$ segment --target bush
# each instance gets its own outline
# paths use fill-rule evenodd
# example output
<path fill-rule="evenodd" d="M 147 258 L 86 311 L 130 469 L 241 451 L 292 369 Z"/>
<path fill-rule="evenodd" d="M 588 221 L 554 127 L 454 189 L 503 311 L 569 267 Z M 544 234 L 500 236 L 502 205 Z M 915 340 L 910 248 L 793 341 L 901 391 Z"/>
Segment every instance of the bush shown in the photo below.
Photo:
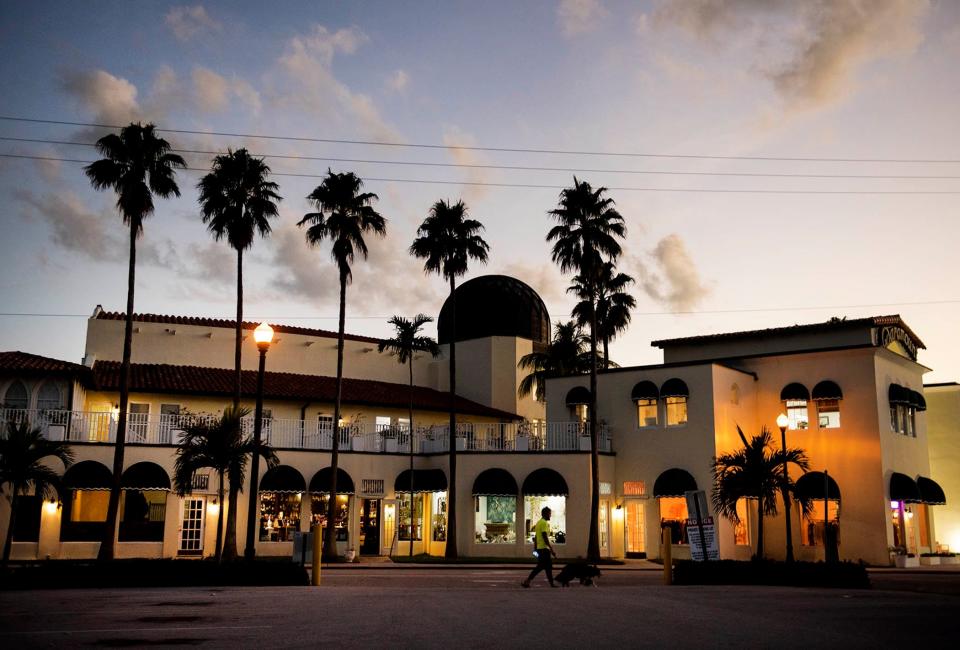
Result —
<path fill-rule="evenodd" d="M 675 561 L 674 583 L 680 585 L 757 585 L 846 588 L 870 588 L 870 582 L 864 565 L 850 562 L 830 563 L 795 562 L 790 564 L 766 560 L 760 561 L 744 561 L 723 560 L 710 562 Z"/>

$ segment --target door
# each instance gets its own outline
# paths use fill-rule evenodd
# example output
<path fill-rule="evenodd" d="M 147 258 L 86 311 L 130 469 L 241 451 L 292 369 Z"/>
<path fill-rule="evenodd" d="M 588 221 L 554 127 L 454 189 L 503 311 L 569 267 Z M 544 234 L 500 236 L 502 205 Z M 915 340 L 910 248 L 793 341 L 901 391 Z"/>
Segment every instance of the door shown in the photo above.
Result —
<path fill-rule="evenodd" d="M 178 553 L 182 555 L 202 555 L 204 535 L 205 507 L 205 497 L 190 497 L 183 498 L 183 513 L 181 525 Z"/>
<path fill-rule="evenodd" d="M 608 500 L 602 499 L 599 504 L 598 518 L 599 540 L 600 553 L 602 557 L 607 557 L 610 555 L 609 544 L 609 504 Z"/>
<path fill-rule="evenodd" d="M 179 424 L 180 404 L 160 404 L 160 415 L 158 429 L 159 443 L 164 444 L 170 444 L 172 441 L 172 433 Z"/>
<path fill-rule="evenodd" d="M 380 551 L 380 499 L 363 499 L 361 511 L 360 532 L 360 555 L 379 555 Z"/>
<path fill-rule="evenodd" d="M 147 442 L 149 419 L 149 404 L 145 403 L 136 403 L 130 402 L 128 406 L 128 419 L 127 442 L 138 442 L 142 443 Z"/>
<path fill-rule="evenodd" d="M 644 503 L 635 499 L 626 499 L 624 505 L 624 525 L 626 540 L 625 548 L 627 557 L 637 558 L 646 556 L 645 552 L 644 535 Z"/>

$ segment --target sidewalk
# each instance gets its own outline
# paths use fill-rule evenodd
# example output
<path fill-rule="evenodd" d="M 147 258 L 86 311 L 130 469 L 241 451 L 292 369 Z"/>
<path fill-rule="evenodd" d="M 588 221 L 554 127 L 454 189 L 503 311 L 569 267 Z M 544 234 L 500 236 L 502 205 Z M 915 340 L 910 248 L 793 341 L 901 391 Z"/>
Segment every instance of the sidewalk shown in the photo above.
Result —
<path fill-rule="evenodd" d="M 514 569 L 528 571 L 536 563 L 500 563 L 496 562 L 484 563 L 471 562 L 467 563 L 421 563 L 407 562 L 397 563 L 384 556 L 378 557 L 361 557 L 360 562 L 348 563 L 322 563 L 322 570 L 379 570 L 383 569 L 394 570 L 410 569 L 425 570 L 501 570 Z M 601 571 L 663 571 L 662 566 L 645 560 L 627 559 L 623 565 L 600 565 Z M 566 560 L 556 560 L 554 564 L 561 565 L 566 564 Z"/>

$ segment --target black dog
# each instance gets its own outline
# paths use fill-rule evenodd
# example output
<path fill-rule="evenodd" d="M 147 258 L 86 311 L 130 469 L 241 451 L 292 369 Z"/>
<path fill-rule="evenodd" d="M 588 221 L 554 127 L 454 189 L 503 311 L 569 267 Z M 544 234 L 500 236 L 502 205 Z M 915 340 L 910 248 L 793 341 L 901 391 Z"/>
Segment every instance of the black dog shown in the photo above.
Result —
<path fill-rule="evenodd" d="M 571 581 L 575 580 L 579 580 L 580 584 L 586 586 L 594 585 L 594 579 L 600 577 L 601 572 L 595 565 L 591 565 L 581 560 L 569 562 L 555 577 L 555 581 L 559 583 L 564 587 L 568 587 Z"/>

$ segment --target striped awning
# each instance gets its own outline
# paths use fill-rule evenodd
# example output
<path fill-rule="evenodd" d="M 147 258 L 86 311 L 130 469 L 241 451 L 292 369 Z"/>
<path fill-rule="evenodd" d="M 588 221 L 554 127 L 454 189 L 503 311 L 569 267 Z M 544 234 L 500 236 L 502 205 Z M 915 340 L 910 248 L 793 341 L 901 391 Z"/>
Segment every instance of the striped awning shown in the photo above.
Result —
<path fill-rule="evenodd" d="M 571 389 L 566 396 L 566 406 L 589 405 L 591 402 L 591 394 L 588 388 L 582 386 L 578 386 Z"/>
<path fill-rule="evenodd" d="M 796 481 L 795 492 L 797 500 L 820 500 L 824 499 L 835 500 L 840 500 L 840 490 L 838 485 L 833 478 L 821 472 L 807 472 Z"/>
<path fill-rule="evenodd" d="M 332 475 L 332 467 L 326 467 L 315 473 L 310 482 L 308 491 L 312 494 L 329 494 Z M 354 483 L 351 476 L 345 471 L 338 466 L 337 473 L 337 494 L 355 494 Z"/>
<path fill-rule="evenodd" d="M 171 485 L 169 477 L 163 467 L 151 462 L 140 462 L 131 466 L 124 471 L 121 478 L 121 485 L 123 489 L 138 490 L 170 490 Z"/>
<path fill-rule="evenodd" d="M 802 384 L 795 382 L 787 385 L 782 389 L 780 399 L 782 401 L 809 401 L 810 397 L 808 389 Z"/>
<path fill-rule="evenodd" d="M 88 460 L 71 465 L 65 472 L 62 482 L 65 488 L 77 490 L 111 490 L 113 474 L 106 466 L 98 462 Z"/>
<path fill-rule="evenodd" d="M 651 381 L 644 380 L 638 383 L 633 388 L 631 394 L 631 398 L 633 401 L 642 400 L 659 400 L 659 388 Z"/>
<path fill-rule="evenodd" d="M 443 470 L 437 469 L 416 470 L 412 470 L 413 480 L 413 492 L 417 493 L 430 492 L 445 492 L 448 486 L 447 479 Z M 408 469 L 401 472 L 396 478 L 394 488 L 397 493 L 409 493 L 411 490 L 411 470 Z"/>
<path fill-rule="evenodd" d="M 563 476 L 554 470 L 547 468 L 540 468 L 528 475 L 523 482 L 522 490 L 523 496 L 567 496 L 569 492 L 568 486 Z"/>
<path fill-rule="evenodd" d="M 813 400 L 838 400 L 843 398 L 842 391 L 837 383 L 829 380 L 824 380 L 815 385 L 812 392 L 812 396 Z"/>
<path fill-rule="evenodd" d="M 259 490 L 263 492 L 286 493 L 302 493 L 306 491 L 306 485 L 305 480 L 300 472 L 292 467 L 284 465 L 280 465 L 267 471 L 261 480 Z"/>
<path fill-rule="evenodd" d="M 898 384 L 890 384 L 888 391 L 888 398 L 890 405 L 901 404 L 906 405 L 910 405 L 912 400 L 910 390 Z"/>
<path fill-rule="evenodd" d="M 690 392 L 686 383 L 682 380 L 678 378 L 671 378 L 664 383 L 660 390 L 660 396 L 665 398 L 670 397 L 689 397 Z"/>

